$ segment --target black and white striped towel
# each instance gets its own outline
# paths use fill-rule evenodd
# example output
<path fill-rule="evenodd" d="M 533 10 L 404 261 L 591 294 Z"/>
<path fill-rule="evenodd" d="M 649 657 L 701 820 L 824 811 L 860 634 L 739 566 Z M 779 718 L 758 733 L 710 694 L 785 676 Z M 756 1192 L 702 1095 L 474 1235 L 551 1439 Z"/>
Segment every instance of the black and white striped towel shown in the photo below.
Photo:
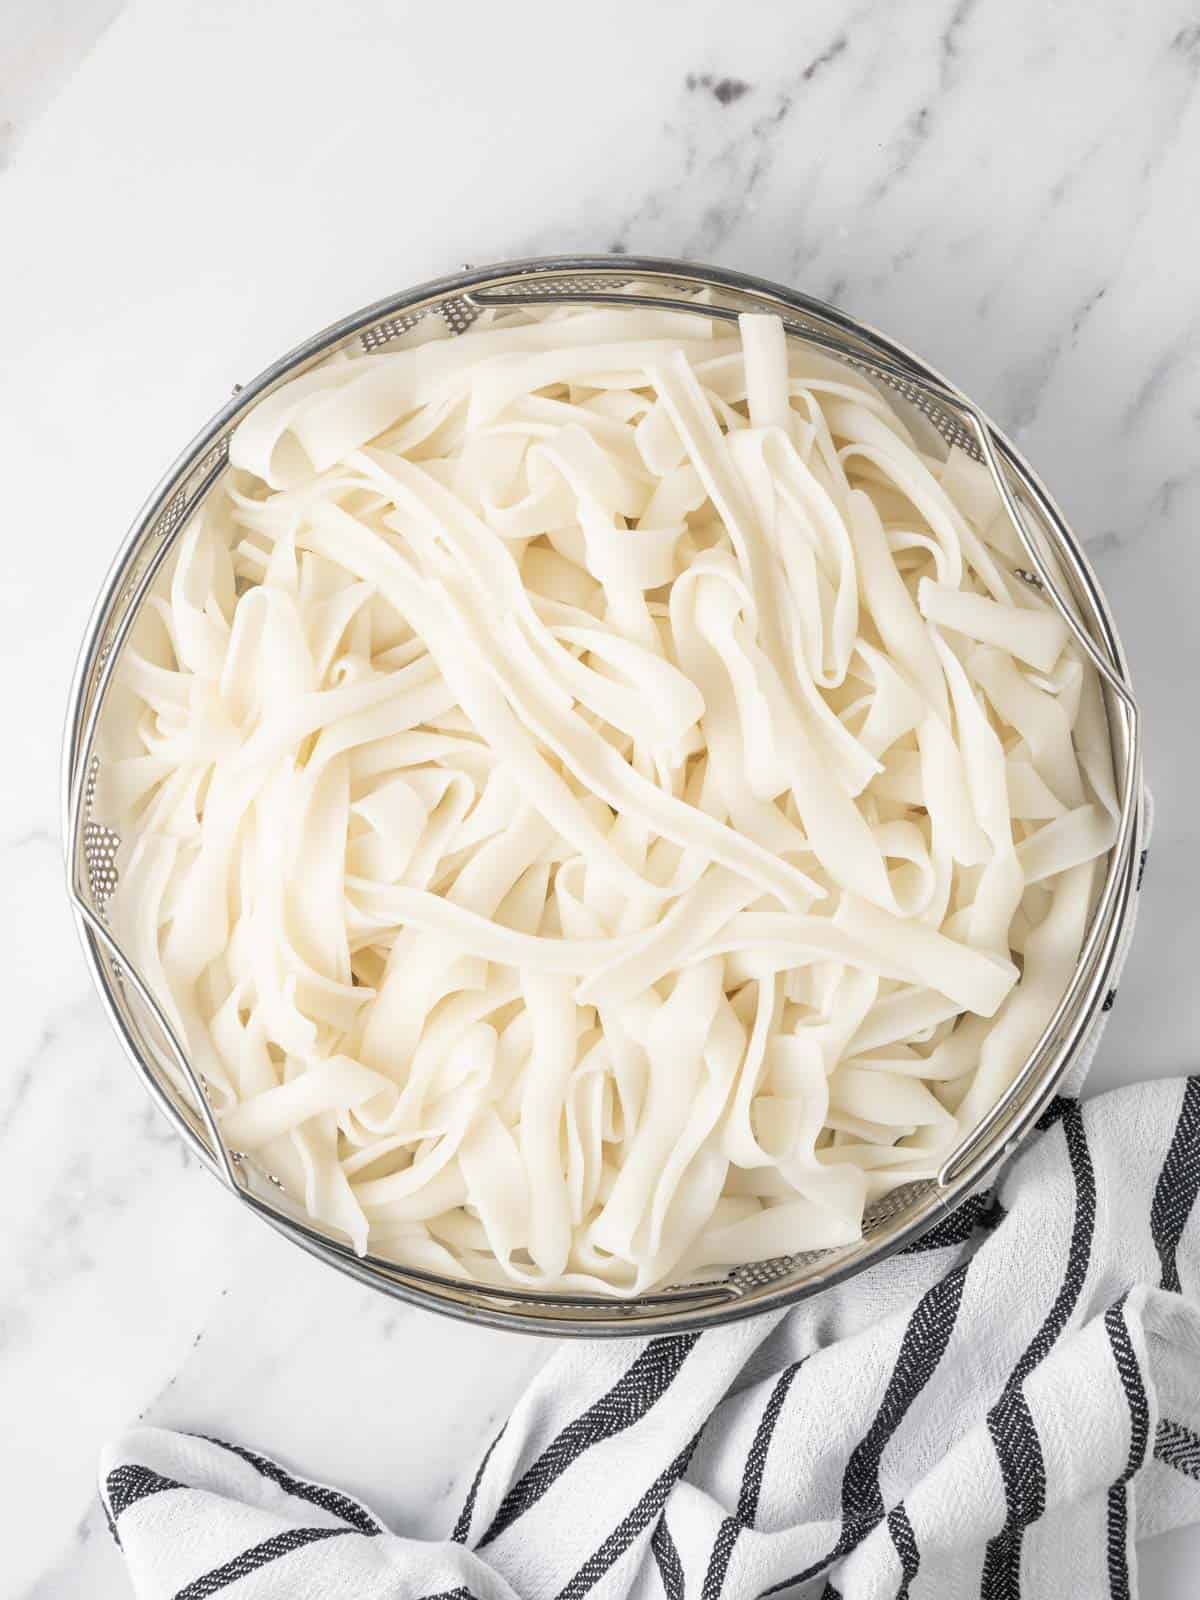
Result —
<path fill-rule="evenodd" d="M 712 1600 L 774 1595 L 1065 1600 L 1135 1593 L 1133 1539 L 1200 1516 L 1200 1077 L 1125 1088 L 1086 1104 L 1063 1098 L 989 1202 L 970 1202 L 915 1248 L 808 1304 L 704 1335 L 567 1346 L 539 1375 L 483 1458 L 455 1526 L 441 1544 L 396 1537 L 358 1501 L 289 1473 L 242 1446 L 143 1427 L 121 1438 L 102 1462 L 102 1495 L 141 1600 L 251 1600 L 578 1600 L 585 1596 Z"/>

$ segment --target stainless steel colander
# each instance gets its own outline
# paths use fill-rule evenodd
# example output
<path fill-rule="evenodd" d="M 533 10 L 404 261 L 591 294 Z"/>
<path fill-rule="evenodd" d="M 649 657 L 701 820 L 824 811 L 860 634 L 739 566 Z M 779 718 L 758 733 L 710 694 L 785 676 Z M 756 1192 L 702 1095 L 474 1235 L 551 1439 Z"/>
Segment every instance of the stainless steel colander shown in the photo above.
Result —
<path fill-rule="evenodd" d="M 984 1183 L 1033 1125 L 1098 1019 L 1131 911 L 1141 849 L 1141 747 L 1138 712 L 1112 616 L 1079 545 L 1028 464 L 969 400 L 916 357 L 825 303 L 740 273 L 668 260 L 619 257 L 534 259 L 462 272 L 369 306 L 317 334 L 241 389 L 191 443 L 145 503 L 112 567 L 88 627 L 72 685 L 64 754 L 64 824 L 71 900 L 91 973 L 127 1054 L 152 1097 L 197 1155 L 249 1208 L 303 1248 L 360 1281 L 431 1309 L 505 1328 L 552 1334 L 594 1336 L 656 1333 L 705 1327 L 797 1301 L 850 1276 L 913 1241 Z M 847 362 L 888 387 L 915 427 L 933 431 L 988 466 L 1029 559 L 1021 577 L 1046 591 L 1101 676 L 1121 806 L 1119 827 L 1074 979 L 1017 1079 L 933 1179 L 906 1184 L 869 1209 L 862 1241 L 839 1249 L 786 1256 L 738 1268 L 718 1280 L 650 1293 L 628 1301 L 574 1294 L 529 1293 L 439 1277 L 371 1256 L 357 1258 L 345 1241 L 314 1223 L 268 1173 L 224 1146 L 202 1084 L 149 988 L 117 945 L 104 910 L 117 881 L 119 837 L 96 810 L 96 781 L 113 673 L 135 617 L 187 522 L 226 470 L 229 437 L 242 417 L 277 386 L 345 349 L 379 350 L 426 318 L 441 317 L 454 335 L 466 330 L 483 309 L 534 302 L 648 304 L 697 311 L 680 297 L 709 289 L 712 317 L 730 319 L 745 310 L 780 314 L 790 335 Z"/>

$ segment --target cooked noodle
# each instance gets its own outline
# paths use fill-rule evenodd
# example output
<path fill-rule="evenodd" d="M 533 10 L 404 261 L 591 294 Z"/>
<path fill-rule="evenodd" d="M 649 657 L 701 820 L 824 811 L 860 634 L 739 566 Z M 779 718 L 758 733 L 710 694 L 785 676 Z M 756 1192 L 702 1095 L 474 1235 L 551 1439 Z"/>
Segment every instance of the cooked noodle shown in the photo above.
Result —
<path fill-rule="evenodd" d="M 743 315 L 738 327 L 667 309 L 542 307 L 486 314 L 461 337 L 431 338 L 428 321 L 385 352 L 334 360 L 264 399 L 234 433 L 227 477 L 184 534 L 168 587 L 152 601 L 121 664 L 121 745 L 106 754 L 103 796 L 126 836 L 113 922 L 206 1080 L 228 1145 L 275 1173 L 317 1221 L 386 1257 L 451 1275 L 546 1289 L 632 1294 L 739 1262 L 854 1242 L 867 1205 L 895 1186 L 929 1177 L 1016 1074 L 1072 977 L 1117 810 L 1096 678 L 1043 598 L 1013 574 L 1021 560 L 986 471 L 956 450 L 943 460 L 857 371 L 786 338 L 777 318 Z"/>

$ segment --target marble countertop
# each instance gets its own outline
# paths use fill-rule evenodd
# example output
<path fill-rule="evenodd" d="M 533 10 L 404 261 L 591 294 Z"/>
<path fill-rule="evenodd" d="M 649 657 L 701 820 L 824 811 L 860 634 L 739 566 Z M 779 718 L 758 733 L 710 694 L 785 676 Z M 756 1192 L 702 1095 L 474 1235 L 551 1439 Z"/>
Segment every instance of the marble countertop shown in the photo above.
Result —
<path fill-rule="evenodd" d="M 444 8 L 378 0 L 75 0 L 70 7 L 15 0 L 0 21 L 0 185 L 6 534 L 3 587 L 9 760 L 0 806 L 8 939 L 0 980 L 10 1037 L 0 1075 L 0 1474 L 7 1529 L 0 1590 L 30 1600 L 115 1600 L 129 1590 L 93 1495 L 96 1454 L 102 1439 L 138 1417 L 246 1439 L 362 1494 L 403 1531 L 438 1532 L 482 1441 L 549 1347 L 400 1308 L 329 1273 L 248 1219 L 183 1153 L 126 1067 L 85 976 L 63 894 L 57 809 L 58 736 L 72 661 L 93 596 L 131 514 L 164 465 L 237 381 L 342 311 L 457 265 L 529 253 L 613 249 L 704 258 L 790 282 L 877 324 L 952 375 L 1016 436 L 1085 540 L 1117 615 L 1144 708 L 1159 830 L 1135 948 L 1091 1087 L 1194 1069 L 1200 1028 L 1200 832 L 1195 714 L 1200 604 L 1200 207 L 1200 30 L 1194 4 L 1018 0 L 773 4 L 612 0 L 589 17 L 560 4 Z M 1144 1548 L 1143 1595 L 1194 1595 L 1200 1536 L 1191 1529 Z"/>

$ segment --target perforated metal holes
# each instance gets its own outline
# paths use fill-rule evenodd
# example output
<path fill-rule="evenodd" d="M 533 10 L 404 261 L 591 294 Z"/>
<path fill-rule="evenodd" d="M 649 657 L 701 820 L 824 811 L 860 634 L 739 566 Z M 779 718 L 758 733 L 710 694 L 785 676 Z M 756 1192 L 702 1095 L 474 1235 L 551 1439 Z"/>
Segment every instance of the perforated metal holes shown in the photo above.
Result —
<path fill-rule="evenodd" d="M 867 1209 L 864 1219 L 864 1233 L 868 1235 L 876 1228 L 899 1214 L 915 1207 L 936 1186 L 930 1179 L 921 1179 L 897 1187 L 871 1204 Z"/>
<path fill-rule="evenodd" d="M 395 318 L 385 319 L 365 330 L 359 336 L 359 342 L 363 350 L 368 353 L 379 349 L 419 324 L 426 314 L 424 310 Z"/>
<path fill-rule="evenodd" d="M 120 835 L 96 821 L 91 817 L 99 768 L 99 758 L 93 755 L 88 766 L 84 792 L 84 824 L 82 832 L 84 863 L 89 892 L 98 915 L 104 916 L 108 900 L 116 888 L 119 874 L 116 865 L 116 857 L 120 842 Z"/>
<path fill-rule="evenodd" d="M 868 362 L 848 357 L 850 363 L 878 381 L 887 385 L 927 418 L 948 446 L 959 449 L 978 462 L 984 458 L 979 443 L 972 431 L 956 415 L 940 404 L 923 386 L 900 379 Z"/>
<path fill-rule="evenodd" d="M 224 463 L 228 455 L 228 435 L 221 438 L 201 459 L 183 484 L 171 498 L 156 519 L 152 535 L 159 540 L 165 539 L 178 529 L 190 511 L 193 499 L 209 473 L 217 466 Z"/>
<path fill-rule="evenodd" d="M 734 1269 L 728 1276 L 726 1281 L 742 1293 L 777 1282 L 792 1275 L 796 1270 L 823 1259 L 827 1252 L 821 1251 L 811 1251 L 795 1255 L 772 1258 L 765 1261 L 745 1264 Z"/>
<path fill-rule="evenodd" d="M 115 862 L 120 840 L 118 833 L 95 822 L 89 822 L 84 825 L 83 836 L 84 857 L 89 888 L 96 910 L 103 915 L 109 898 L 117 887 L 118 873 Z"/>
<path fill-rule="evenodd" d="M 550 299 L 560 298 L 565 294 L 596 293 L 613 293 L 626 286 L 631 280 L 625 277 L 598 276 L 556 277 L 541 280 L 523 275 L 517 282 L 487 287 L 486 300 L 523 299 L 533 296 Z"/>
<path fill-rule="evenodd" d="M 805 1252 L 741 1265 L 728 1274 L 726 1281 L 741 1293 L 772 1284 L 790 1276 L 796 1272 L 828 1258 L 834 1252 L 822 1250 Z M 923 1179 L 899 1186 L 870 1205 L 864 1215 L 863 1232 L 865 1237 L 897 1216 L 915 1208 L 936 1186 L 931 1180 Z"/>
<path fill-rule="evenodd" d="M 446 300 L 438 309 L 452 334 L 461 334 L 467 331 L 480 314 L 481 308 L 472 302 L 468 295 Z"/>

